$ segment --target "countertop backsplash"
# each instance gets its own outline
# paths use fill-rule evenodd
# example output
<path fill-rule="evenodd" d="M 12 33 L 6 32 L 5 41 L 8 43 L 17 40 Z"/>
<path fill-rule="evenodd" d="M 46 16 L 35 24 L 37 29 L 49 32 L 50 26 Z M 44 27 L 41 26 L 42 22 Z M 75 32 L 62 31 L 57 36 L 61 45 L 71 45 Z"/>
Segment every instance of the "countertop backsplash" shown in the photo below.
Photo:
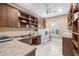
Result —
<path fill-rule="evenodd" d="M 34 31 L 9 31 L 5 32 L 0 32 L 0 36 L 5 36 L 12 37 L 19 36 L 28 35 L 26 36 L 31 35 L 36 35 L 36 32 Z"/>
<path fill-rule="evenodd" d="M 37 35 L 37 31 L 35 31 L 31 29 L 32 30 L 20 28 L 11 28 L 3 27 L 1 28 L 0 29 L 0 34 L 1 38 L 3 36 L 13 37 L 27 35 L 25 36 L 32 35 Z"/>

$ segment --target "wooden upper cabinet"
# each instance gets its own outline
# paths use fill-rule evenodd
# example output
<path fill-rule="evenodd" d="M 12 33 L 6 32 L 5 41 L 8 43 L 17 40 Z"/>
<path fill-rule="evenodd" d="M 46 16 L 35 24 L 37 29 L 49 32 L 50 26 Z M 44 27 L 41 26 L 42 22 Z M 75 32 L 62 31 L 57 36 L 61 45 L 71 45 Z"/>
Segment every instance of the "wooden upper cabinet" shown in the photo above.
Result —
<path fill-rule="evenodd" d="M 0 27 L 3 27 L 7 25 L 6 22 L 6 15 L 8 14 L 5 14 L 6 10 L 5 12 L 6 9 L 4 4 L 0 4 Z"/>
<path fill-rule="evenodd" d="M 9 6 L 5 4 L 0 4 L 0 27 L 14 27 L 18 26 L 18 10 Z"/>
<path fill-rule="evenodd" d="M 45 20 L 41 19 L 42 20 L 38 20 L 38 28 L 45 28 Z"/>
<path fill-rule="evenodd" d="M 21 10 L 19 10 L 19 9 L 7 4 L 3 3 L 1 3 L 0 6 L 0 27 L 19 27 L 32 28 L 37 28 L 38 24 L 38 18 L 26 13 L 27 12 L 25 12 Z M 38 26 L 44 27 L 42 26 L 43 24 L 42 22 L 41 25 Z M 29 18 L 30 15 L 31 18 Z M 19 15 L 20 15 L 20 16 L 19 17 Z M 31 19 L 31 20 L 30 21 L 30 19 Z M 40 23 L 39 22 L 39 24 L 40 24 Z"/>
<path fill-rule="evenodd" d="M 10 27 L 17 27 L 18 25 L 18 10 L 15 9 L 11 7 L 7 6 L 6 8 L 7 16 L 7 25 Z"/>

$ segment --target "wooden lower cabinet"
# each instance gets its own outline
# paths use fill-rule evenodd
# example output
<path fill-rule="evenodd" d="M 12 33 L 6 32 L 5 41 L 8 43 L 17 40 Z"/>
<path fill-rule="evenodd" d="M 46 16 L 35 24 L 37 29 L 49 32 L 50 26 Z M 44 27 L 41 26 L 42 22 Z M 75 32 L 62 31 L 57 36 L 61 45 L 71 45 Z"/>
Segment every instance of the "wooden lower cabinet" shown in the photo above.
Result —
<path fill-rule="evenodd" d="M 24 39 L 18 40 L 20 41 L 27 44 L 32 45 L 33 44 L 37 45 L 41 43 L 41 36 L 39 35 L 37 36 L 35 36 Z"/>
<path fill-rule="evenodd" d="M 33 44 L 37 45 L 41 43 L 41 35 L 37 36 L 32 39 L 32 44 Z"/>
<path fill-rule="evenodd" d="M 26 38 L 28 39 L 22 39 L 18 41 L 20 41 L 27 44 L 32 45 L 32 39 L 30 38 Z"/>
<path fill-rule="evenodd" d="M 73 45 L 72 40 L 72 39 L 67 37 L 63 37 L 62 40 L 62 52 L 64 56 L 73 56 L 72 49 L 72 43 Z"/>
<path fill-rule="evenodd" d="M 26 56 L 36 56 L 36 47 L 35 49 L 28 53 L 29 54 L 23 55 Z"/>

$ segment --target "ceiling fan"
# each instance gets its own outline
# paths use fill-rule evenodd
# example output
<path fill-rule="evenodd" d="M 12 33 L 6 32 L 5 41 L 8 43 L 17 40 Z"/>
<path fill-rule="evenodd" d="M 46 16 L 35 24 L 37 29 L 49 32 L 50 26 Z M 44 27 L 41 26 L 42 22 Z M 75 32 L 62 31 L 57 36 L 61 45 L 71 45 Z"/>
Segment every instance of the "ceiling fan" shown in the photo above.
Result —
<path fill-rule="evenodd" d="M 53 9 L 56 8 L 54 6 L 50 8 L 50 4 L 45 3 L 43 4 L 45 7 L 45 12 L 43 12 L 47 15 L 54 13 L 55 13 L 57 12 Z"/>

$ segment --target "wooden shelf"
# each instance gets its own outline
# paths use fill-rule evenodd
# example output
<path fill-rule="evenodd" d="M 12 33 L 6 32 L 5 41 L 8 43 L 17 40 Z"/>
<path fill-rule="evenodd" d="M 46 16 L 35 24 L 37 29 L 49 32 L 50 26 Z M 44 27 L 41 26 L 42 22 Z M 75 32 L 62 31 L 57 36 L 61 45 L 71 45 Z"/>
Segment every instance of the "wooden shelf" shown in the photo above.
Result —
<path fill-rule="evenodd" d="M 70 21 L 72 18 L 72 13 L 69 13 L 68 18 Z"/>
<path fill-rule="evenodd" d="M 72 21 L 69 21 L 68 24 L 70 26 L 72 26 Z"/>
<path fill-rule="evenodd" d="M 29 22 L 24 22 L 20 21 L 20 23 L 29 24 Z"/>
<path fill-rule="evenodd" d="M 69 9 L 69 14 L 72 13 L 73 5 L 72 3 Z"/>
<path fill-rule="evenodd" d="M 68 19 L 68 23 L 69 31 L 72 25 L 72 13 L 73 15 L 72 11 L 73 5 L 71 3 L 71 6 L 70 6 L 67 18 Z"/>
<path fill-rule="evenodd" d="M 72 21 L 73 23 L 77 23 L 78 21 L 78 17 L 77 19 Z"/>
<path fill-rule="evenodd" d="M 78 32 L 72 32 L 72 34 L 78 35 Z"/>
<path fill-rule="evenodd" d="M 72 48 L 67 48 L 70 49 L 72 51 L 72 55 L 77 56 L 79 55 L 79 51 L 78 53 L 79 49 L 79 24 L 78 20 L 79 16 L 79 9 L 78 11 L 79 7 L 79 3 L 74 3 L 76 4 L 71 4 L 71 7 L 70 7 L 67 19 L 68 19 L 68 26 L 72 29 L 70 29 L 72 32 L 72 41 L 71 39 L 72 44 Z"/>
<path fill-rule="evenodd" d="M 29 18 L 21 17 L 18 18 L 25 20 L 29 20 Z"/>
<path fill-rule="evenodd" d="M 37 24 L 38 18 L 34 16 L 33 16 L 22 11 L 19 11 L 20 16 L 18 16 L 19 18 L 20 26 L 25 27 L 27 26 L 25 25 L 29 25 L 29 28 L 34 27 L 32 28 L 37 28 L 38 26 L 38 22 Z"/>
<path fill-rule="evenodd" d="M 75 7 L 73 9 L 73 13 L 78 12 L 78 2 Z"/>
<path fill-rule="evenodd" d="M 78 9 L 74 9 L 73 13 L 78 12 Z"/>
<path fill-rule="evenodd" d="M 72 49 L 72 51 L 74 55 L 74 56 L 78 56 L 78 54 L 76 50 L 74 49 Z"/>
<path fill-rule="evenodd" d="M 78 47 L 78 42 L 73 39 L 72 41 L 76 47 L 77 49 Z"/>
<path fill-rule="evenodd" d="M 37 23 L 33 22 L 35 23 L 30 22 L 30 24 L 37 25 Z"/>

